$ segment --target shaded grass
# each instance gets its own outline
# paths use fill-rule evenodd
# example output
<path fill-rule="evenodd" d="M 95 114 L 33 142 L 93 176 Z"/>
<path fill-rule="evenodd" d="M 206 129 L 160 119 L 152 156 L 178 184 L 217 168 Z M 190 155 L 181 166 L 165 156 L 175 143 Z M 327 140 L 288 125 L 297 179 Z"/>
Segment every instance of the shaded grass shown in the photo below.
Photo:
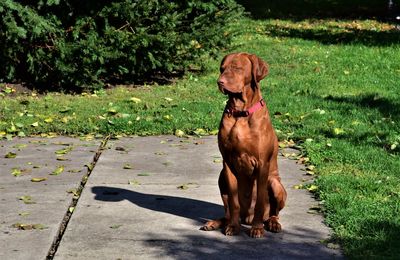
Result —
<path fill-rule="evenodd" d="M 377 17 L 381 18 L 388 15 L 388 1 L 374 0 L 365 1 L 361 0 L 354 0 L 350 1 L 342 0 L 267 0 L 269 1 L 261 0 L 246 1 L 244 0 L 236 1 L 245 7 L 246 11 L 251 13 L 254 18 L 268 18 L 291 19 L 330 18 L 368 18 Z"/>
<path fill-rule="evenodd" d="M 257 54 L 270 64 L 270 75 L 261 83 L 263 95 L 267 102 L 273 122 L 281 140 L 292 139 L 305 148 L 304 152 L 316 169 L 317 177 L 315 183 L 318 187 L 317 194 L 325 206 L 326 221 L 335 231 L 334 239 L 341 243 L 347 256 L 351 258 L 396 258 L 400 253 L 400 121 L 400 47 L 395 34 L 388 41 L 385 35 L 393 29 L 392 25 L 371 21 L 305 20 L 299 23 L 283 20 L 269 20 L 263 21 L 241 20 L 236 29 L 241 32 L 237 37 L 233 46 L 225 52 L 243 51 Z M 207 60 L 209 70 L 200 75 L 189 75 L 173 84 L 164 86 L 144 86 L 137 88 L 117 88 L 91 95 L 79 96 L 52 94 L 40 97 L 24 96 L 9 99 L 6 94 L 0 100 L 0 135 L 35 134 L 54 132 L 65 134 L 173 134 L 177 128 L 191 134 L 199 128 L 209 131 L 217 129 L 225 98 L 218 92 L 215 82 L 218 75 L 219 61 Z M 359 40 L 358 31 L 375 31 L 373 38 Z M 331 40 L 342 33 L 347 33 L 347 40 Z"/>

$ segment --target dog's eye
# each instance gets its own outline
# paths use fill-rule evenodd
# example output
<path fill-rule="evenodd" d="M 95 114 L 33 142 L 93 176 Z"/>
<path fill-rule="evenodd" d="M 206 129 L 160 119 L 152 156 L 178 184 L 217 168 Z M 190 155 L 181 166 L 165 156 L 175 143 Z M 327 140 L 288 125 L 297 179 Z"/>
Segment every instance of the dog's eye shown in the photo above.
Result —
<path fill-rule="evenodd" d="M 220 72 L 221 74 L 224 70 L 224 68 L 222 67 L 220 67 Z"/>

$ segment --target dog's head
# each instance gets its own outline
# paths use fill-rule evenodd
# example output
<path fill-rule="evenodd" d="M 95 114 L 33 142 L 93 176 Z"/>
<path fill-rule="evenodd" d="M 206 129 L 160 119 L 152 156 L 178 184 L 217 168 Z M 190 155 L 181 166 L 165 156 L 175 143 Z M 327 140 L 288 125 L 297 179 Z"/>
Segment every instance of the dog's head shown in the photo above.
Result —
<path fill-rule="evenodd" d="M 265 62 L 255 55 L 244 53 L 233 53 L 225 56 L 221 62 L 220 71 L 220 75 L 218 79 L 217 83 L 221 92 L 225 94 L 237 94 L 245 92 L 245 87 L 250 87 L 254 90 L 259 89 L 259 83 L 268 73 L 268 66 Z"/>

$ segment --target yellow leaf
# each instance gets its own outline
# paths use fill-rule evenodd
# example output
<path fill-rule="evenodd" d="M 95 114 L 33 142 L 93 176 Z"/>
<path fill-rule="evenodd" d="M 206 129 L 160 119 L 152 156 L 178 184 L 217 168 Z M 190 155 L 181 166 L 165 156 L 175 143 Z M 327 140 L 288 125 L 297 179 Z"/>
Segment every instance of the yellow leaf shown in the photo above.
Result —
<path fill-rule="evenodd" d="M 303 189 L 304 188 L 303 184 L 298 184 L 300 185 L 294 185 L 293 188 L 296 189 Z"/>
<path fill-rule="evenodd" d="M 32 177 L 31 182 L 41 182 L 47 180 L 47 178 L 33 178 Z"/>
<path fill-rule="evenodd" d="M 53 119 L 52 118 L 47 118 L 43 120 L 47 123 L 49 123 L 53 122 Z"/>
<path fill-rule="evenodd" d="M 131 164 L 127 163 L 125 165 L 124 163 L 123 169 L 132 169 L 133 168 Z"/>
<path fill-rule="evenodd" d="M 37 122 L 35 122 L 30 125 L 33 127 L 38 127 L 39 125 L 39 123 Z"/>
<path fill-rule="evenodd" d="M 168 120 L 172 120 L 172 116 L 170 115 L 166 115 L 162 117 L 164 118 L 162 119 Z"/>
<path fill-rule="evenodd" d="M 61 174 L 64 170 L 64 166 L 62 165 L 60 166 L 59 166 L 49 175 L 57 175 Z"/>
<path fill-rule="evenodd" d="M 12 152 L 8 152 L 5 156 L 5 158 L 16 158 L 17 154 Z"/>
<path fill-rule="evenodd" d="M 183 137 L 185 134 L 185 132 L 181 130 L 177 129 L 175 132 L 175 136 L 179 137 Z"/>
<path fill-rule="evenodd" d="M 318 190 L 318 186 L 317 186 L 313 184 L 311 185 L 306 189 L 311 192 L 316 192 Z"/>
<path fill-rule="evenodd" d="M 339 128 L 334 128 L 334 134 L 336 135 L 340 135 L 345 133 L 345 131 L 343 129 Z"/>
<path fill-rule="evenodd" d="M 13 168 L 11 174 L 16 177 L 20 176 L 22 173 L 22 171 L 18 168 Z"/>
<path fill-rule="evenodd" d="M 133 103 L 137 103 L 136 104 L 141 102 L 141 99 L 135 97 L 131 97 L 133 98 L 130 98 L 130 102 L 131 100 Z"/>
<path fill-rule="evenodd" d="M 129 180 L 129 185 L 132 185 L 137 186 L 135 185 L 140 185 L 140 182 L 136 180 Z"/>

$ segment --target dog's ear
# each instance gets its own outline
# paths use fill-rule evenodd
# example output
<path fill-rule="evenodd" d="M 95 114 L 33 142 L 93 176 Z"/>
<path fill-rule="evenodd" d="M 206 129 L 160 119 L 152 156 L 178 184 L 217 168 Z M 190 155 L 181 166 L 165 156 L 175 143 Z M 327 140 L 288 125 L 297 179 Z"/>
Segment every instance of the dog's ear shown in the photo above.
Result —
<path fill-rule="evenodd" d="M 268 64 L 255 55 L 251 55 L 253 54 L 249 55 L 249 58 L 252 64 L 252 78 L 255 82 L 257 84 L 264 78 L 267 76 L 269 71 Z"/>

